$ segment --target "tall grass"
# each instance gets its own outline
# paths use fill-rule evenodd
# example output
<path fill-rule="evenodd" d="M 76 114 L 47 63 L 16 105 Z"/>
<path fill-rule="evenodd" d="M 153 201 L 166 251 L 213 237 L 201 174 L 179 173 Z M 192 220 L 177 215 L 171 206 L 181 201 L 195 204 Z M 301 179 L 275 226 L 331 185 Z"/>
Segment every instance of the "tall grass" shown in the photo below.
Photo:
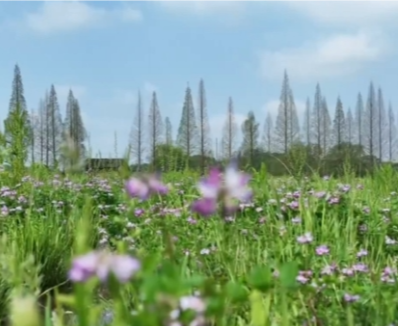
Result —
<path fill-rule="evenodd" d="M 41 172 L 32 177 L 26 177 L 17 184 L 10 184 L 6 178 L 2 180 L 1 200 L 1 234 L 0 317 L 11 320 L 14 325 L 31 325 L 31 321 L 41 325 L 63 325 L 65 320 L 83 326 L 105 323 L 105 315 L 113 325 L 189 325 L 195 317 L 199 325 L 252 326 L 279 325 L 389 325 L 398 322 L 398 302 L 396 278 L 398 243 L 398 212 L 397 174 L 386 167 L 371 178 L 357 179 L 349 175 L 339 180 L 319 177 L 305 178 L 271 178 L 264 170 L 254 174 L 251 184 L 255 195 L 252 203 L 243 205 L 235 216 L 202 218 L 191 212 L 189 206 L 198 195 L 196 188 L 197 176 L 192 174 L 166 174 L 162 178 L 173 187 L 166 197 L 155 197 L 143 202 L 128 198 L 123 191 L 123 181 L 118 175 L 107 175 L 100 178 L 77 176 L 68 179 Z M 100 247 L 137 257 L 142 263 L 141 269 L 128 284 L 120 285 L 113 278 L 105 285 L 94 279 L 86 283 L 72 285 L 67 276 L 73 258 Z M 201 298 L 207 309 L 201 321 L 201 311 L 181 309 L 179 302 L 185 296 Z M 15 302 L 30 296 L 43 307 L 41 320 L 33 318 L 29 305 L 15 309 Z M 180 309 L 179 324 L 169 314 L 176 316 L 176 309 Z M 67 318 L 64 311 L 75 318 Z"/>

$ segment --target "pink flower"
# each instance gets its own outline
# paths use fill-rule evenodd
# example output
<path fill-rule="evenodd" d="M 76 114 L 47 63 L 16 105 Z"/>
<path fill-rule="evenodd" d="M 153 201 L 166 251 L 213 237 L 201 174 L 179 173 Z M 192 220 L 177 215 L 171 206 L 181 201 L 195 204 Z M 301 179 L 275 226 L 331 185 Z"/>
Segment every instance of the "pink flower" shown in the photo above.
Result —
<path fill-rule="evenodd" d="M 139 179 L 135 178 L 132 178 L 126 182 L 126 190 L 129 195 L 134 198 L 135 197 L 139 198 L 143 200 L 148 199 L 150 192 L 149 186 L 146 183 Z"/>
<path fill-rule="evenodd" d="M 198 189 L 202 198 L 192 204 L 192 210 L 202 215 L 207 216 L 214 214 L 217 210 L 218 202 L 221 202 L 225 214 L 230 215 L 239 207 L 236 202 L 245 202 L 252 198 L 252 192 L 248 185 L 250 180 L 250 176 L 237 170 L 236 164 L 232 163 L 226 169 L 224 176 L 220 173 L 219 169 L 215 168 L 212 169 L 207 177 L 202 179 L 198 184 Z"/>
<path fill-rule="evenodd" d="M 310 243 L 313 241 L 313 237 L 311 233 L 310 232 L 306 232 L 304 235 L 297 237 L 297 242 L 301 244 L 305 244 Z"/>
<path fill-rule="evenodd" d="M 360 249 L 357 254 L 357 256 L 358 258 L 363 257 L 368 255 L 368 251 L 364 249 Z"/>
<path fill-rule="evenodd" d="M 206 309 L 206 305 L 204 301 L 200 298 L 195 296 L 187 296 L 180 298 L 180 306 L 183 311 L 186 310 L 192 310 L 196 312 L 197 313 L 204 313 Z"/>
<path fill-rule="evenodd" d="M 329 253 L 329 249 L 326 245 L 322 245 L 316 248 L 316 254 L 320 256 L 325 255 L 327 255 Z"/>
<path fill-rule="evenodd" d="M 125 185 L 125 188 L 129 196 L 135 198 L 139 198 L 142 200 L 148 199 L 151 195 L 156 194 L 164 195 L 168 193 L 168 187 L 161 182 L 158 177 L 151 175 L 153 176 L 144 176 L 140 178 L 132 178 L 127 181 Z"/>
<path fill-rule="evenodd" d="M 121 283 L 127 282 L 132 276 L 136 272 L 140 269 L 141 265 L 137 259 L 126 255 L 118 255 L 105 252 L 94 251 L 78 257 L 73 260 L 72 267 L 69 272 L 69 278 L 74 282 L 84 282 L 90 278 L 96 276 L 102 281 L 106 281 L 112 273 Z"/>
<path fill-rule="evenodd" d="M 196 201 L 192 204 L 192 210 L 200 214 L 200 215 L 207 216 L 211 215 L 215 213 L 217 209 L 217 202 L 215 199 L 209 198 L 203 198 Z"/>
<path fill-rule="evenodd" d="M 353 295 L 346 293 L 343 298 L 344 298 L 344 301 L 350 303 L 358 301 L 360 298 L 360 296 L 358 295 Z"/>

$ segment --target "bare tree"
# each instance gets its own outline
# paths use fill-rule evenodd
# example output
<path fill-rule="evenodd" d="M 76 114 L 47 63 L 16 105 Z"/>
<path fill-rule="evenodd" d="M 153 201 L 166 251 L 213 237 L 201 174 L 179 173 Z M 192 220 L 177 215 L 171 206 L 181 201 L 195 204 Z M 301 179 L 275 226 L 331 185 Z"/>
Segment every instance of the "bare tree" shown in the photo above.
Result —
<path fill-rule="evenodd" d="M 207 163 L 206 160 L 211 154 L 210 128 L 208 118 L 206 106 L 206 102 L 205 89 L 203 80 L 200 80 L 199 86 L 198 115 L 199 140 L 200 144 L 199 143 L 199 148 L 201 163 L 200 163 L 202 175 L 205 171 L 205 168 Z"/>
<path fill-rule="evenodd" d="M 182 113 L 177 138 L 177 145 L 182 148 L 187 157 L 188 158 L 197 153 L 198 145 L 198 131 L 195 118 L 195 111 L 194 109 L 192 95 L 189 85 L 186 89 L 185 96 Z"/>
<path fill-rule="evenodd" d="M 310 100 L 311 99 L 307 98 L 306 103 L 306 107 L 304 115 L 304 140 L 307 145 L 310 145 L 311 143 L 311 107 Z"/>
<path fill-rule="evenodd" d="M 383 96 L 381 88 L 378 89 L 377 106 L 377 135 L 376 135 L 378 155 L 379 160 L 381 161 L 384 159 L 386 152 L 385 154 L 386 134 L 387 127 L 386 118 L 386 114 L 384 104 Z"/>
<path fill-rule="evenodd" d="M 253 166 L 255 159 L 255 154 L 258 149 L 259 129 L 259 124 L 256 120 L 255 116 L 253 112 L 249 112 L 247 117 L 245 121 L 243 122 L 242 127 L 243 139 L 241 149 L 243 155 L 248 158 L 248 162 L 250 166 Z"/>
<path fill-rule="evenodd" d="M 369 87 L 368 97 L 364 121 L 364 136 L 366 141 L 365 146 L 367 152 L 370 156 L 371 162 L 373 165 L 374 161 L 374 156 L 376 152 L 376 146 L 375 141 L 377 136 L 378 118 L 377 100 L 374 88 L 372 81 Z"/>
<path fill-rule="evenodd" d="M 37 111 L 32 113 L 30 116 L 32 125 L 32 136 L 31 145 L 34 146 L 34 151 L 30 154 L 35 156 L 34 161 L 38 163 L 45 164 L 47 163 L 48 151 L 48 134 L 47 125 L 48 127 L 47 119 L 48 117 L 47 112 L 47 108 L 46 99 L 40 99 Z"/>
<path fill-rule="evenodd" d="M 32 109 L 30 113 L 30 115 L 29 119 L 31 124 L 32 132 L 32 136 L 30 140 L 30 148 L 31 160 L 31 164 L 35 164 L 36 162 L 36 142 L 37 132 L 39 125 L 39 117 L 37 113 Z"/>
<path fill-rule="evenodd" d="M 68 159 L 69 162 L 65 162 L 69 165 L 72 166 L 78 163 L 74 161 L 75 159 L 79 160 L 83 159 L 86 153 L 86 147 L 84 143 L 87 137 L 87 132 L 86 132 L 81 114 L 80 105 L 78 101 L 74 96 L 71 89 L 68 96 L 66 113 L 64 125 L 64 141 L 66 142 L 70 141 L 74 148 L 77 153 L 77 157 L 73 159 L 73 162 Z M 48 122 L 49 118 L 46 118 L 46 135 L 47 137 Z M 46 142 L 46 147 L 48 147 L 48 142 Z M 45 102 L 48 103 L 48 101 Z"/>
<path fill-rule="evenodd" d="M 346 121 L 345 123 L 346 127 L 346 131 L 347 141 L 350 145 L 354 144 L 354 120 L 351 108 L 348 108 L 346 116 Z"/>
<path fill-rule="evenodd" d="M 396 158 L 398 140 L 397 137 L 397 129 L 395 121 L 395 118 L 391 103 L 390 102 L 388 109 L 388 121 L 387 136 L 387 140 L 388 156 L 389 162 L 393 162 Z"/>
<path fill-rule="evenodd" d="M 292 91 L 289 84 L 289 79 L 286 71 L 285 71 L 283 80 L 279 106 L 275 126 L 275 143 L 276 149 L 284 153 L 288 153 L 290 146 L 294 143 L 299 140 L 299 124 L 298 119 L 297 112 Z"/>
<path fill-rule="evenodd" d="M 172 125 L 170 120 L 167 116 L 165 119 L 165 136 L 166 144 L 169 145 L 173 145 L 172 130 Z"/>
<path fill-rule="evenodd" d="M 32 145 L 35 149 L 35 160 L 49 167 L 56 167 L 60 154 L 60 150 L 63 137 L 63 126 L 60 112 L 56 94 L 54 87 L 52 86 L 50 90 L 50 93 L 46 92 L 44 98 L 40 100 L 39 107 L 36 113 L 32 114 L 32 128 L 33 134 L 32 141 Z"/>
<path fill-rule="evenodd" d="M 228 103 L 228 107 L 226 120 L 223 127 L 223 133 L 221 142 L 221 146 L 222 156 L 224 159 L 231 160 L 236 151 L 236 144 L 238 127 L 235 121 L 233 102 L 232 98 L 230 96 Z"/>
<path fill-rule="evenodd" d="M 326 98 L 324 96 L 322 100 L 321 122 L 321 137 L 322 145 L 321 152 L 325 154 L 327 153 L 330 148 L 331 144 L 331 120 L 327 104 Z"/>
<path fill-rule="evenodd" d="M 145 150 L 145 135 L 144 122 L 145 124 L 144 110 L 143 106 L 140 92 L 138 92 L 138 97 L 136 111 L 132 128 L 130 134 L 130 150 L 133 157 L 133 161 L 135 162 L 138 171 L 140 171 L 142 166 Z"/>
<path fill-rule="evenodd" d="M 36 143 L 37 151 L 40 163 L 44 164 L 45 162 L 46 140 L 46 107 L 45 100 L 41 99 L 39 105 L 37 116 L 38 124 L 37 123 L 36 136 Z"/>
<path fill-rule="evenodd" d="M 45 105 L 44 121 L 45 139 L 45 164 L 48 168 L 50 165 L 51 150 L 52 148 L 51 143 L 50 138 L 51 140 L 51 132 L 50 125 L 51 127 L 49 112 L 49 95 L 47 91 L 46 91 L 44 99 Z"/>
<path fill-rule="evenodd" d="M 49 166 L 56 166 L 60 155 L 60 148 L 61 148 L 63 128 L 62 123 L 62 119 L 58 101 L 56 91 L 53 84 L 51 86 L 50 91 L 46 108 L 47 110 L 47 119 L 48 127 L 47 127 L 49 139 L 48 138 L 49 151 L 51 151 L 51 155 L 49 161 Z"/>
<path fill-rule="evenodd" d="M 148 120 L 149 124 L 149 133 L 148 135 L 150 147 L 149 150 L 149 157 L 152 163 L 154 169 L 157 167 L 157 153 L 158 147 L 161 143 L 163 139 L 163 123 L 157 100 L 156 92 L 153 92 L 151 104 L 149 112 L 149 116 Z"/>
<path fill-rule="evenodd" d="M 364 134 L 364 114 L 365 116 L 363 99 L 361 93 L 358 93 L 358 94 L 355 113 L 355 132 L 356 144 L 363 146 L 365 146 L 363 132 Z"/>
<path fill-rule="evenodd" d="M 319 82 L 316 86 L 316 89 L 314 99 L 314 103 L 312 115 L 311 128 L 311 139 L 312 139 L 311 143 L 315 144 L 317 148 L 318 153 L 321 154 L 322 146 L 322 132 L 323 128 L 322 119 L 323 102 L 320 85 L 319 86 Z"/>
<path fill-rule="evenodd" d="M 273 121 L 270 112 L 267 112 L 266 118 L 264 124 L 262 142 L 262 147 L 264 148 L 265 152 L 272 153 L 274 149 L 273 138 L 273 132 L 272 134 L 273 128 Z"/>
<path fill-rule="evenodd" d="M 335 112 L 335 114 L 333 122 L 333 132 L 332 136 L 333 146 L 338 146 L 336 147 L 340 150 L 341 149 L 343 144 L 346 140 L 346 121 L 342 103 L 340 97 L 338 97 Z"/>

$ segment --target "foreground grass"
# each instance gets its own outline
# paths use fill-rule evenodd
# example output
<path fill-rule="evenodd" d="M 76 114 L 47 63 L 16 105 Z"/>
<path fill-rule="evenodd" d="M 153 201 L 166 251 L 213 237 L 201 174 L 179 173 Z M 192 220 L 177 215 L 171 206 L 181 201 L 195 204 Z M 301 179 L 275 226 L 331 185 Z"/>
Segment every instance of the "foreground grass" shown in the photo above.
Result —
<path fill-rule="evenodd" d="M 339 180 L 315 178 L 301 180 L 268 178 L 264 172 L 254 175 L 252 185 L 255 195 L 253 203 L 242 206 L 236 216 L 203 218 L 190 213 L 189 206 L 196 197 L 196 178 L 188 175 L 167 175 L 163 178 L 174 187 L 166 197 L 153 198 L 145 202 L 128 199 L 123 191 L 123 181 L 116 175 L 102 178 L 74 177 L 70 180 L 55 176 L 26 177 L 19 185 L 2 184 L 1 192 L 1 232 L 4 238 L 1 249 L 0 312 L 5 319 L 8 315 L 7 298 L 29 294 L 34 295 L 43 306 L 48 305 L 60 312 L 62 307 L 79 312 L 79 305 L 68 297 L 52 298 L 55 292 L 70 293 L 73 287 L 67 279 L 67 273 L 73 256 L 98 247 L 125 252 L 139 258 L 143 264 L 143 272 L 115 297 L 115 287 L 98 286 L 94 283 L 74 288 L 75 300 L 84 300 L 86 305 L 100 308 L 85 313 L 100 316 L 100 310 L 107 306 L 115 310 L 115 316 L 123 315 L 116 302 L 122 302 L 126 311 L 146 311 L 138 325 L 172 325 L 169 315 L 179 297 L 198 291 L 207 303 L 208 325 L 391 325 L 398 322 L 398 301 L 396 280 L 398 227 L 398 201 L 397 188 L 398 176 L 390 170 L 378 172 L 374 177 L 361 180 L 348 176 Z M 190 325 L 191 316 L 184 316 L 181 325 Z M 79 325 L 88 325 L 88 321 L 80 316 Z M 118 325 L 124 325 L 122 317 L 113 321 Z"/>

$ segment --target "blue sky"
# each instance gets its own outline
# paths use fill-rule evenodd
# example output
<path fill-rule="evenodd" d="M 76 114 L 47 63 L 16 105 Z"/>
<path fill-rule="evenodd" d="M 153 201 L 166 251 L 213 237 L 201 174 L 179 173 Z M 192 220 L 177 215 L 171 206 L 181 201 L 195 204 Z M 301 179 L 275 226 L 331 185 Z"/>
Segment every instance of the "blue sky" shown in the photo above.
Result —
<path fill-rule="evenodd" d="M 398 37 L 398 2 L 205 2 L 197 1 L 175 2 L 38 2 L 0 2 L 0 38 L 2 42 L 0 54 L 0 119 L 4 119 L 7 113 L 14 65 L 18 62 L 22 72 L 28 109 L 36 109 L 40 99 L 52 83 L 56 86 L 63 115 L 68 91 L 71 87 L 81 104 L 85 124 L 90 134 L 93 152 L 101 151 L 102 156 L 114 155 L 114 135 L 117 131 L 119 154 L 126 148 L 134 115 L 137 90 L 141 90 L 146 108 L 148 110 L 151 92 L 156 89 L 163 118 L 169 115 L 176 133 L 180 117 L 185 88 L 188 82 L 196 96 L 200 77 L 205 83 L 212 138 L 220 137 L 229 95 L 233 97 L 238 122 L 242 121 L 249 110 L 254 111 L 259 121 L 263 123 L 267 111 L 276 112 L 284 68 L 289 74 L 299 113 L 303 113 L 306 97 L 313 98 L 316 83 L 319 82 L 332 110 L 335 106 L 337 95 L 341 96 L 344 106 L 354 107 L 358 90 L 366 94 L 370 79 L 383 89 L 385 98 L 398 108 Z"/>

